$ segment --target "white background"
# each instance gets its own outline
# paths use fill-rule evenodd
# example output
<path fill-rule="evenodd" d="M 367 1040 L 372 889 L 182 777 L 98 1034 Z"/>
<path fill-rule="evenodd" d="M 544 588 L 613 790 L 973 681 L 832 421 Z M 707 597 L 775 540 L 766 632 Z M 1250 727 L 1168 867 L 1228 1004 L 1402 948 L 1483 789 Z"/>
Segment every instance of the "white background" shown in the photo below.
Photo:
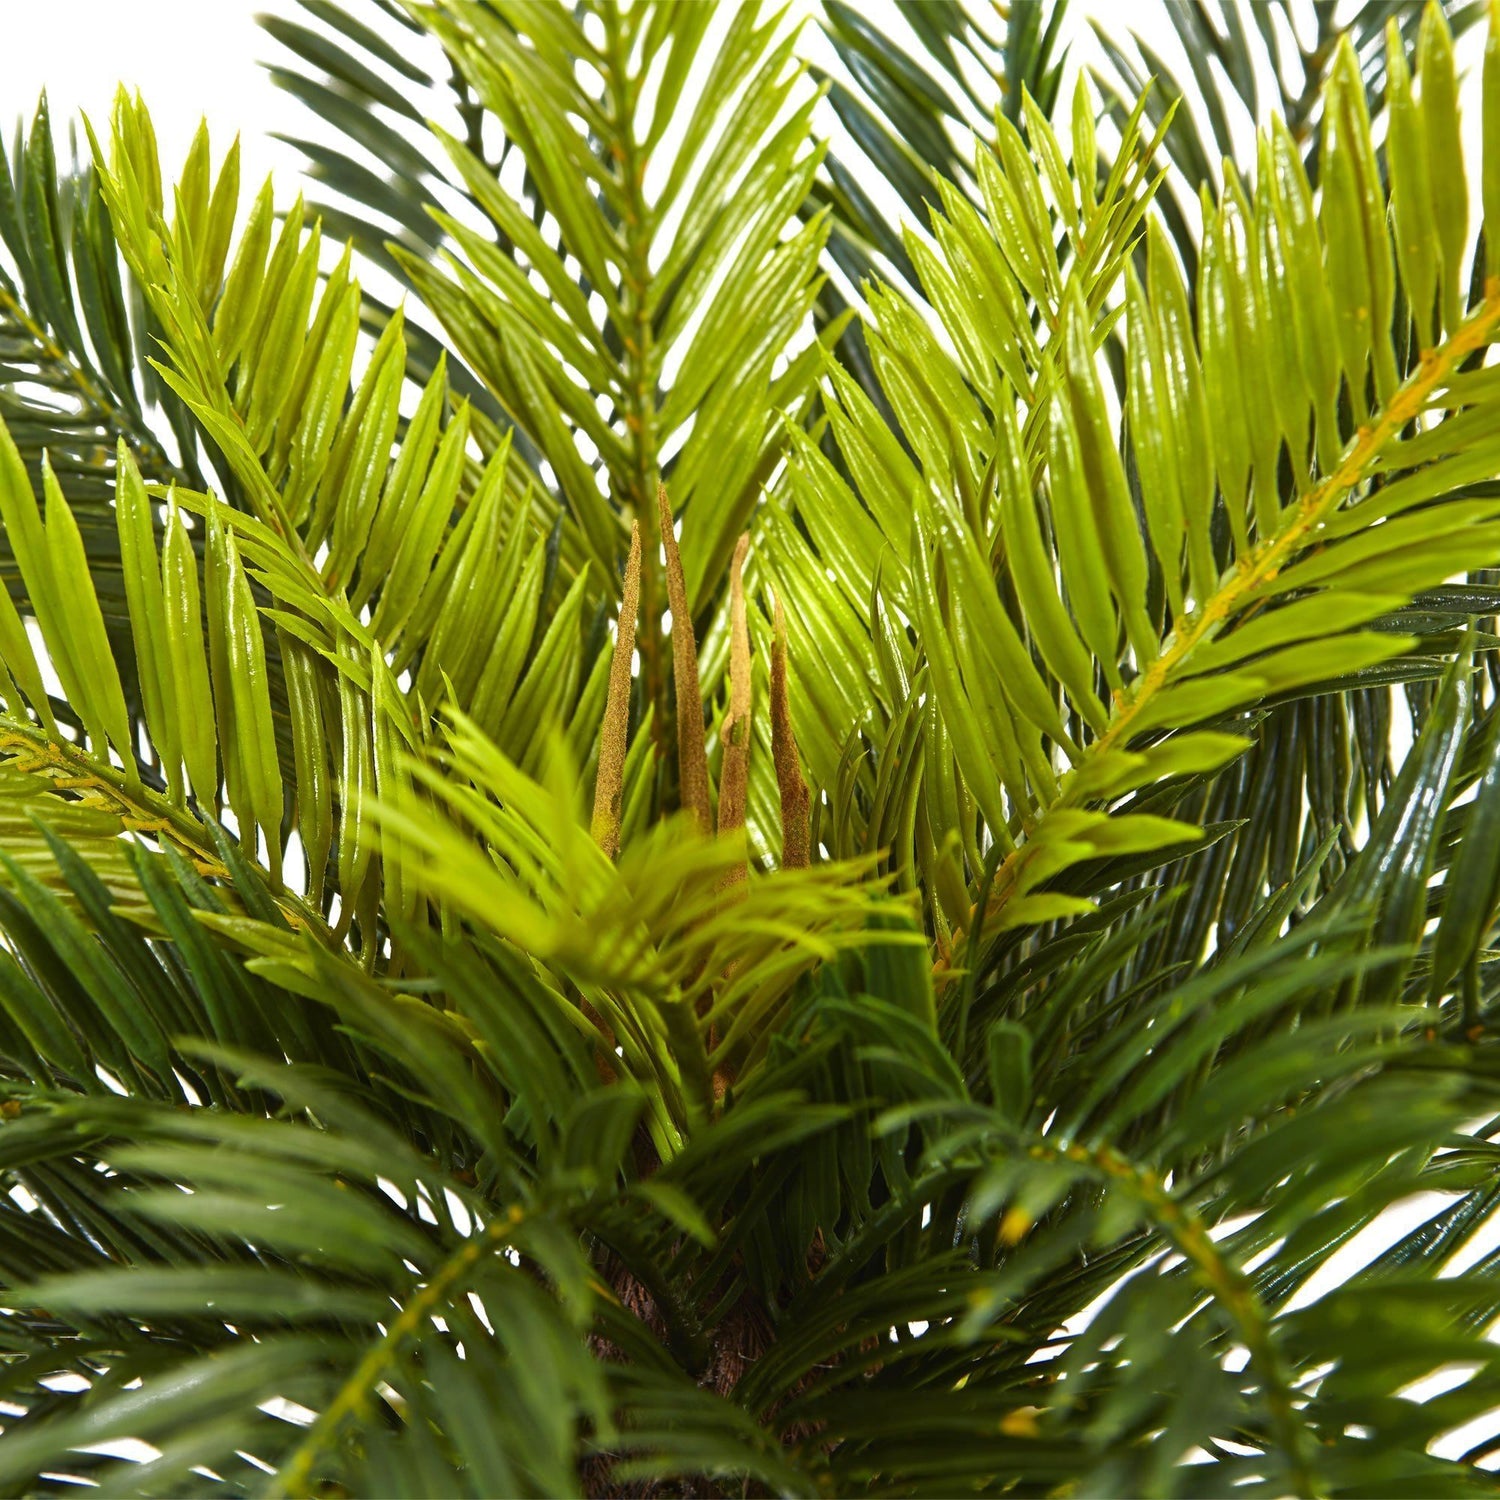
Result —
<path fill-rule="evenodd" d="M 281 50 L 254 22 L 256 12 L 273 8 L 285 15 L 294 10 L 287 0 L 55 0 L 0 0 L 0 120 L 8 139 L 18 115 L 31 113 L 44 86 L 56 126 L 81 109 L 97 124 L 106 118 L 118 82 L 143 91 L 168 163 L 181 163 L 200 118 L 207 118 L 217 152 L 240 132 L 245 159 L 242 181 L 257 182 L 272 168 L 292 186 L 300 160 L 296 152 L 268 138 L 268 132 L 291 124 L 298 112 L 290 98 L 272 84 L 260 62 L 279 56 Z"/>

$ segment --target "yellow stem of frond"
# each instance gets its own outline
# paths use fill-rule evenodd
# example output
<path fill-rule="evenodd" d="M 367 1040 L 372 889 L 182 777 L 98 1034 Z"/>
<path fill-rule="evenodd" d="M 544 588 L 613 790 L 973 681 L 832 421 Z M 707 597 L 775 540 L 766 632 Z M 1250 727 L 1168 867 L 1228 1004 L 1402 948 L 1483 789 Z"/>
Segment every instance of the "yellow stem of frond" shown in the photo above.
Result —
<path fill-rule="evenodd" d="M 1336 468 L 1287 509 L 1278 532 L 1244 553 L 1213 595 L 1180 622 L 1157 657 L 1116 698 L 1106 730 L 1085 749 L 1081 767 L 1127 745 L 1144 710 L 1200 645 L 1247 601 L 1258 588 L 1274 579 L 1312 534 L 1364 479 L 1390 442 L 1418 415 L 1464 360 L 1489 343 L 1500 322 L 1500 278 L 1490 278 L 1479 306 L 1448 341 L 1424 354 L 1419 365 L 1372 422 L 1360 428 L 1348 443 Z M 1009 853 L 997 871 L 985 921 L 1000 913 L 1014 893 L 1032 845 L 1030 839 Z M 1077 806 L 1082 797 L 1065 790 L 1051 807 Z"/>

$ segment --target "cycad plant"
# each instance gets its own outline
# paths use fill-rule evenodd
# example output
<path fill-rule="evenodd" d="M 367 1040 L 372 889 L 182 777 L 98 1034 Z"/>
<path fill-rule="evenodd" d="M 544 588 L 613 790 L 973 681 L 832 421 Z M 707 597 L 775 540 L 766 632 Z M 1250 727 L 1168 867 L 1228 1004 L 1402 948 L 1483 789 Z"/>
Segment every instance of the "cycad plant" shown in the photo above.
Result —
<path fill-rule="evenodd" d="M 1064 90 L 1054 6 L 905 5 L 883 17 L 830 0 L 823 21 L 840 77 L 810 71 L 804 36 L 752 3 L 305 0 L 266 25 L 300 60 L 277 73 L 323 120 L 307 151 L 323 207 L 242 195 L 237 158 L 200 135 L 172 180 L 142 102 L 124 93 L 60 164 L 44 106 L 0 171 L 0 939 L 0 1490 L 138 1495 L 1433 1495 L 1491 1493 L 1500 1390 L 1495 922 L 1500 880 L 1500 377 L 1500 28 L 1483 44 L 1481 201 L 1469 203 L 1452 24 L 1437 3 L 1337 40 L 1325 15 L 1251 159 L 1209 172 L 1204 145 L 1236 106 L 1200 53 L 1196 127 L 1160 86 L 1136 99 L 1123 43 L 1102 89 Z M 1298 21 L 1226 5 L 1177 13 L 1237 92 Z M 825 88 L 846 136 L 830 155 L 813 130 Z M 361 292 L 372 264 L 407 300 Z M 872 166 L 910 213 L 889 222 Z"/>

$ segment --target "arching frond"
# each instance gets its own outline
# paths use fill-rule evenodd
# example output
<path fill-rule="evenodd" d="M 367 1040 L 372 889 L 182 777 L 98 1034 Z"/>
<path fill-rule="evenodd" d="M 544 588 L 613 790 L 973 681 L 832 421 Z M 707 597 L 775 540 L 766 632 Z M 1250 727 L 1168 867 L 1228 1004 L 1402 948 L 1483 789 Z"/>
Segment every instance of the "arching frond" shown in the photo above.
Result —
<path fill-rule="evenodd" d="M 451 216 L 437 218 L 448 239 L 446 272 L 401 255 L 404 269 L 469 364 L 477 370 L 550 467 L 601 581 L 613 583 L 631 518 L 642 531 L 641 618 L 657 622 L 665 602 L 656 501 L 663 476 L 685 524 L 680 541 L 689 605 L 700 625 L 714 605 L 731 550 L 786 443 L 781 411 L 798 412 L 810 398 L 816 355 L 806 344 L 825 226 L 819 218 L 794 231 L 821 155 L 808 134 L 813 102 L 779 21 L 748 5 L 717 16 L 701 8 L 599 6 L 568 17 L 533 7 L 454 4 L 428 18 L 475 93 L 525 158 L 535 197 L 532 216 L 511 200 L 469 143 L 443 136 L 453 167 L 501 236 L 501 248 Z M 653 623 L 642 633 L 643 695 L 663 743 L 671 723 L 660 637 Z M 536 225 L 542 213 L 558 226 L 555 244 Z"/>
<path fill-rule="evenodd" d="M 401 318 L 393 318 L 355 384 L 359 294 L 345 259 L 320 286 L 318 229 L 304 230 L 300 207 L 273 233 L 269 192 L 258 197 L 231 258 L 229 228 L 182 189 L 168 229 L 149 119 L 122 98 L 102 179 L 128 260 L 147 293 L 168 356 L 160 375 L 196 422 L 233 505 L 186 487 L 152 492 L 123 444 L 111 522 L 125 566 L 125 606 L 112 618 L 80 538 L 78 512 L 48 469 L 44 515 L 13 446 L 3 486 L 6 526 L 51 663 L 87 735 L 71 742 L 58 733 L 37 663 L 17 622 L 7 640 L 8 710 L 20 733 L 63 767 L 85 762 L 106 797 L 124 798 L 127 815 L 164 824 L 197 853 L 208 848 L 200 814 L 229 811 L 250 859 L 263 840 L 273 887 L 280 885 L 283 844 L 295 829 L 307 867 L 297 898 L 326 915 L 337 892 L 340 932 L 357 916 L 368 945 L 381 869 L 365 804 L 427 732 L 430 716 L 447 694 L 519 761 L 535 764 L 550 722 L 598 724 L 585 576 L 555 588 L 556 549 L 540 531 L 502 443 L 481 469 L 469 451 L 469 407 L 450 404 L 441 361 L 397 443 L 405 351 Z M 218 250 L 206 266 L 198 249 L 212 228 Z M 128 711 L 138 683 L 139 719 Z"/>
<path fill-rule="evenodd" d="M 1347 48 L 1331 80 L 1318 214 L 1291 139 L 1280 129 L 1264 139 L 1253 193 L 1231 179 L 1218 205 L 1208 202 L 1194 328 L 1187 291 L 1167 238 L 1153 223 L 1144 280 L 1125 272 L 1126 420 L 1138 492 L 1126 474 L 1094 349 L 1114 315 L 1099 316 L 1075 283 L 1064 288 L 1043 378 L 1017 388 L 998 357 L 974 345 L 972 303 L 932 296 L 961 355 L 955 360 L 894 298 L 877 299 L 870 345 L 912 456 L 878 430 L 861 395 L 837 377 L 834 431 L 856 491 L 811 453 L 800 459 L 796 510 L 854 611 L 878 581 L 919 633 L 931 699 L 985 834 L 967 853 L 965 881 L 977 893 L 989 840 L 1002 851 L 990 906 L 999 921 L 1045 920 L 1079 908 L 1077 895 L 1052 894 L 1063 871 L 1081 861 L 1162 849 L 1196 836 L 1191 826 L 1139 811 L 1159 781 L 1216 770 L 1243 747 L 1234 716 L 1320 685 L 1346 686 L 1397 670 L 1430 673 L 1436 643 L 1371 627 L 1444 582 L 1492 546 L 1494 500 L 1464 487 L 1488 473 L 1494 456 L 1461 435 L 1486 423 L 1485 378 L 1466 369 L 1500 321 L 1487 289 L 1459 298 L 1463 235 L 1441 236 L 1426 157 L 1393 166 L 1397 229 L 1388 227 L 1354 55 Z M 1004 277 L 1018 292 L 1036 259 L 1016 221 L 993 210 L 984 239 L 959 240 L 956 221 L 927 280 L 934 289 Z M 1434 138 L 1457 139 L 1439 50 L 1416 119 Z M 1405 205 L 1423 217 L 1423 263 L 1399 240 Z M 816 510 L 840 515 L 844 539 L 835 548 Z M 935 821 L 946 829 L 970 822 L 960 802 Z M 1411 287 L 1416 265 L 1442 266 L 1443 299 L 1435 275 Z M 845 734 L 859 721 L 833 708 L 828 717 Z M 1410 338 L 1422 357 L 1409 367 L 1397 357 Z M 1414 323 L 1395 318 L 1397 285 Z"/>
<path fill-rule="evenodd" d="M 148 366 L 150 327 L 132 325 L 134 287 L 122 268 L 109 211 L 89 162 L 59 163 L 45 95 L 0 174 L 0 319 L 0 336 L 5 339 L 3 415 L 34 477 L 39 475 L 41 454 L 48 451 L 55 469 L 74 480 L 80 504 L 100 505 L 118 441 L 123 439 L 151 478 L 165 481 L 197 476 L 194 455 L 181 452 L 186 415 Z M 189 170 L 196 191 L 209 192 L 207 137 L 196 140 Z M 227 156 L 218 182 L 221 200 L 238 192 L 238 151 Z"/>
<path fill-rule="evenodd" d="M 436 197 L 462 189 L 426 123 L 441 120 L 482 154 L 494 148 L 485 133 L 493 125 L 438 42 L 394 0 L 361 0 L 352 6 L 321 0 L 299 0 L 297 5 L 257 17 L 275 46 L 266 63 L 269 79 L 301 104 L 310 120 L 280 137 L 303 154 L 315 189 L 309 207 L 328 233 L 352 244 L 361 260 L 400 280 L 402 273 L 390 250 L 393 243 L 421 255 L 435 254 L 442 242 L 442 231 L 426 210 Z M 429 318 L 406 306 L 409 371 L 418 382 L 427 381 L 445 352 L 453 388 L 496 421 L 503 418 L 481 383 L 441 345 Z M 364 324 L 378 335 L 395 310 L 388 301 L 362 289 Z M 510 146 L 502 140 L 491 168 L 498 173 Z"/>

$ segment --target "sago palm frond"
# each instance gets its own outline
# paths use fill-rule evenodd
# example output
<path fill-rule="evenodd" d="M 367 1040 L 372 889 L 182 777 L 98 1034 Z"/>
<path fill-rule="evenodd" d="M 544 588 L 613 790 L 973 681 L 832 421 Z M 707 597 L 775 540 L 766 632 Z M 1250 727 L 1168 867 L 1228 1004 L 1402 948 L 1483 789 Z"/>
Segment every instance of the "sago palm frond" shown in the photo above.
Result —
<path fill-rule="evenodd" d="M 1030 0 L 1014 5 L 948 3 L 899 5 L 900 20 L 911 35 L 905 44 L 840 0 L 825 0 L 822 28 L 848 79 L 829 79 L 829 102 L 855 150 L 828 158 L 829 183 L 818 191 L 833 207 L 835 228 L 830 252 L 857 288 L 873 268 L 869 251 L 876 251 L 909 281 L 915 281 L 899 229 L 862 184 L 866 166 L 896 195 L 909 217 L 925 227 L 939 179 L 956 185 L 978 200 L 965 143 L 971 132 L 990 137 L 997 108 L 1015 125 L 1032 109 L 1049 116 L 1055 105 L 1066 48 L 1059 44 L 1067 6 Z"/>
<path fill-rule="evenodd" d="M 1290 139 L 1281 128 L 1265 137 L 1253 190 L 1232 178 L 1218 204 L 1206 199 L 1196 332 L 1187 288 L 1167 238 L 1153 222 L 1143 277 L 1117 260 L 1093 280 L 1053 257 L 1012 208 L 1036 183 L 990 162 L 988 223 L 956 199 L 920 269 L 956 353 L 951 356 L 894 295 L 877 296 L 867 341 L 909 450 L 871 433 L 864 397 L 836 374 L 832 429 L 853 485 L 806 446 L 788 496 L 803 529 L 779 528 L 791 555 L 811 546 L 842 588 L 804 623 L 810 634 L 858 629 L 873 673 L 882 618 L 867 612 L 872 589 L 916 626 L 920 659 L 892 641 L 893 674 L 922 671 L 935 724 L 924 775 L 943 830 L 983 823 L 984 840 L 928 854 L 967 867 L 949 920 L 964 928 L 990 846 L 1003 853 L 989 898 L 999 920 L 1020 919 L 1029 892 L 1081 860 L 1166 846 L 1194 830 L 1092 810 L 1169 778 L 1211 772 L 1235 755 L 1236 715 L 1314 690 L 1435 673 L 1466 601 L 1412 601 L 1473 561 L 1492 525 L 1493 498 L 1472 489 L 1494 462 L 1485 444 L 1454 440 L 1486 429 L 1484 376 L 1467 368 L 1500 317 L 1485 293 L 1467 299 L 1463 195 L 1433 203 L 1433 152 L 1454 149 L 1456 119 L 1433 104 L 1452 95 L 1430 82 L 1416 108 L 1401 65 L 1397 142 L 1415 144 L 1394 161 L 1395 228 L 1389 229 L 1353 54 L 1347 48 L 1332 78 L 1319 213 Z M 1047 339 L 1026 359 L 979 310 L 1030 295 L 1050 313 Z M 1127 340 L 1126 453 L 1117 450 L 1096 350 L 1118 321 Z M 830 676 L 803 683 L 832 726 L 855 720 Z M 815 764 L 827 783 L 841 748 L 830 736 Z M 1057 916 L 1079 898 L 1054 895 L 1038 909 Z M 1429 74 L 1451 69 L 1451 52 L 1435 46 Z M 1123 280 L 1123 310 L 1106 300 Z"/>
<path fill-rule="evenodd" d="M 351 244 L 359 256 L 390 276 L 401 277 L 391 246 L 398 244 L 421 255 L 436 252 L 442 241 L 441 229 L 426 210 L 437 195 L 460 188 L 438 141 L 425 129 L 429 119 L 449 122 L 475 151 L 485 153 L 485 113 L 440 45 L 394 0 L 360 0 L 350 5 L 298 0 L 298 4 L 257 17 L 275 46 L 265 61 L 269 79 L 304 107 L 297 131 L 277 134 L 307 159 L 307 175 L 315 186 L 308 205 L 329 234 Z M 413 379 L 426 381 L 444 351 L 428 320 L 407 308 L 408 359 Z M 501 415 L 471 371 L 449 358 L 449 379 L 455 389 L 497 418 Z M 394 310 L 389 300 L 364 289 L 365 323 L 378 335 Z M 499 157 L 488 164 L 497 172 L 508 154 L 503 141 Z"/>
<path fill-rule="evenodd" d="M 17 131 L 15 147 L 0 174 L 0 238 L 5 248 L 0 267 L 0 310 L 5 348 L 4 417 L 34 474 L 46 449 L 55 468 L 79 481 L 79 502 L 103 503 L 116 441 L 123 438 L 151 477 L 164 481 L 198 474 L 191 455 L 179 451 L 188 419 L 148 366 L 151 330 L 136 302 L 136 290 L 122 269 L 110 217 L 90 163 L 70 162 L 58 163 L 51 117 L 44 96 L 28 129 Z M 193 187 L 205 186 L 207 135 L 197 140 L 188 176 Z M 238 192 L 238 152 L 234 152 L 222 181 L 226 195 Z"/>
<path fill-rule="evenodd" d="M 390 257 L 475 385 L 360 290 L 360 248 L 324 255 L 326 221 L 263 190 L 242 213 L 234 157 L 214 165 L 206 135 L 171 184 L 143 103 L 122 92 L 84 171 L 59 176 L 36 132 L 10 175 L 31 215 L 7 223 L 7 428 L 0 428 L 0 887 L 0 1488 L 25 1494 L 83 1481 L 112 1494 L 1488 1494 L 1497 1439 L 1495 932 L 1500 863 L 1496 343 L 1500 303 L 1500 31 L 1484 53 L 1480 202 L 1463 190 L 1457 59 L 1441 9 L 1387 32 L 1378 138 L 1356 35 L 1325 69 L 1314 179 L 1286 122 L 1202 199 L 1203 237 L 1185 256 L 1160 207 L 1176 117 L 1136 99 L 1104 161 L 1085 89 L 1063 134 L 1013 84 L 1054 77 L 1043 11 L 1011 6 L 1002 37 L 956 9 L 909 16 L 940 71 L 976 38 L 1009 85 L 994 116 L 938 106 L 864 14 L 830 13 L 894 150 L 957 120 L 980 127 L 969 158 L 931 161 L 932 210 L 901 241 L 914 284 L 867 279 L 862 366 L 816 310 L 828 222 L 796 36 L 756 5 L 377 5 L 454 68 L 462 134 L 435 126 L 389 194 L 326 158 L 328 186 L 405 226 Z M 314 29 L 277 32 L 323 77 L 287 81 L 365 149 L 402 151 L 348 110 L 433 74 L 338 6 L 306 3 Z M 113 267 L 132 336 L 106 361 L 91 269 Z M 943 117 L 892 108 L 904 80 Z M 162 421 L 174 439 L 164 467 L 144 444 Z M 1406 702 L 1412 745 L 1394 751 L 1391 717 Z"/>

